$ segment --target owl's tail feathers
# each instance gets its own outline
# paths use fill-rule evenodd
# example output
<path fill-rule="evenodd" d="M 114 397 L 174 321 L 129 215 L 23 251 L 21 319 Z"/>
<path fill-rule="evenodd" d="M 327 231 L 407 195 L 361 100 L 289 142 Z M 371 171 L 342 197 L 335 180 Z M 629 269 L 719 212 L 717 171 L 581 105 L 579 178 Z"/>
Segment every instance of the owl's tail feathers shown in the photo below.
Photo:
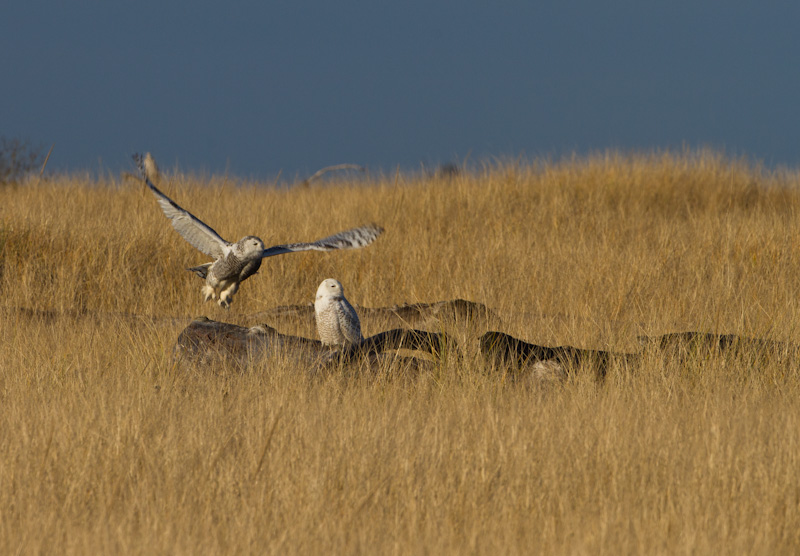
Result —
<path fill-rule="evenodd" d="M 195 267 L 186 268 L 188 270 L 193 272 L 203 279 L 206 279 L 208 274 L 208 270 L 213 263 L 206 263 Z"/>

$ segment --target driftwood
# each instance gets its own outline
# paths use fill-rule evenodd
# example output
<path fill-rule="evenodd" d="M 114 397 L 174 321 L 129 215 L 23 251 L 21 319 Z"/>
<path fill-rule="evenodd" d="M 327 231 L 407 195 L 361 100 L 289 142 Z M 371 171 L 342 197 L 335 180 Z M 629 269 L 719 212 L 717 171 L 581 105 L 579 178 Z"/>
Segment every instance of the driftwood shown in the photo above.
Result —
<path fill-rule="evenodd" d="M 483 304 L 460 299 L 427 303 L 406 304 L 389 307 L 372 308 L 353 305 L 361 320 L 371 319 L 382 320 L 396 327 L 420 327 L 445 321 L 495 323 L 499 323 L 500 319 L 487 307 Z M 315 312 L 313 302 L 306 305 L 279 306 L 250 316 L 251 319 L 265 320 L 272 322 L 284 320 L 304 322 L 309 325 L 314 324 Z"/>
<path fill-rule="evenodd" d="M 460 357 L 457 345 L 453 339 L 445 333 L 408 329 L 391 329 L 366 338 L 358 344 L 353 344 L 337 352 L 339 360 L 348 363 L 366 356 L 373 356 L 386 351 L 400 349 L 422 351 L 443 359 L 450 354 Z"/>
<path fill-rule="evenodd" d="M 480 352 L 488 361 L 498 367 L 506 368 L 515 373 L 530 371 L 542 378 L 565 378 L 569 372 L 579 369 L 590 369 L 600 378 L 604 377 L 612 361 L 632 363 L 639 355 L 632 353 L 617 353 L 608 351 L 577 348 L 572 346 L 543 346 L 527 342 L 498 331 L 490 331 L 481 336 L 479 343 Z"/>
<path fill-rule="evenodd" d="M 269 325 L 261 325 L 246 327 L 211 320 L 205 317 L 199 317 L 192 321 L 180 334 L 173 349 L 173 362 L 180 364 L 188 364 L 205 368 L 215 368 L 225 363 L 243 367 L 269 356 L 275 356 L 281 353 L 297 357 L 308 364 L 313 364 L 319 357 L 322 344 L 315 340 L 281 334 Z"/>
<path fill-rule="evenodd" d="M 389 351 L 404 349 L 422 351 L 440 358 L 450 353 L 458 353 L 456 343 L 446 334 L 419 330 L 397 329 L 386 331 L 367 338 L 362 342 L 343 349 L 327 347 L 317 340 L 282 334 L 268 325 L 245 327 L 211 320 L 205 317 L 200 317 L 191 322 L 179 335 L 173 353 L 173 359 L 180 363 L 188 363 L 198 366 L 211 366 L 224 361 L 240 366 L 246 366 L 269 357 L 290 356 L 314 371 L 364 360 L 374 364 L 378 362 L 378 356 Z M 403 358 L 404 363 L 413 364 L 412 358 Z"/>
<path fill-rule="evenodd" d="M 646 351 L 656 350 L 667 357 L 683 361 L 690 355 L 708 356 L 715 353 L 741 357 L 765 359 L 782 359 L 796 356 L 799 346 L 794 344 L 730 334 L 716 334 L 700 332 L 687 332 L 673 333 L 657 336 L 638 336 L 642 351 L 637 353 L 624 353 L 577 348 L 570 346 L 542 346 L 521 340 L 501 332 L 489 331 L 480 338 L 480 353 L 489 361 L 516 374 L 523 372 L 531 373 L 540 378 L 565 378 L 570 371 L 577 369 L 591 369 L 601 378 L 605 376 L 612 360 L 629 366 L 638 363 Z"/>
<path fill-rule="evenodd" d="M 780 354 L 796 350 L 797 346 L 793 344 L 770 340 L 740 336 L 732 334 L 718 334 L 690 331 L 671 333 L 658 336 L 639 336 L 638 340 L 644 349 L 655 348 L 665 352 L 680 353 L 717 351 L 723 353 L 734 353 L 739 354 L 745 352 L 763 354 Z"/>
<path fill-rule="evenodd" d="M 24 307 L 1 307 L 0 314 L 7 318 L 26 319 L 24 320 L 51 323 L 55 323 L 62 319 L 87 320 L 103 322 L 119 320 L 134 323 L 147 323 L 157 326 L 171 326 L 185 324 L 187 320 L 185 317 L 159 317 L 122 312 L 108 311 L 99 311 L 82 308 L 74 309 L 39 309 Z"/>

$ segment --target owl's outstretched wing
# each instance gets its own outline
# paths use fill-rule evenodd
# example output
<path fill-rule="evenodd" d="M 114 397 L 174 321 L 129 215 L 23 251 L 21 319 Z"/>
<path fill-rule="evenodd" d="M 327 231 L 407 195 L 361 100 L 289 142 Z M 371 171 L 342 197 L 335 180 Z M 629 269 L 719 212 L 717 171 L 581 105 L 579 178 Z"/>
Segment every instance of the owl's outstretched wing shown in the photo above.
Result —
<path fill-rule="evenodd" d="M 369 245 L 383 232 L 383 228 L 373 225 L 369 225 L 340 232 L 331 236 L 309 243 L 295 243 L 275 246 L 265 249 L 262 253 L 262 258 L 264 258 L 287 253 L 311 250 L 326 251 L 362 248 Z"/>
<path fill-rule="evenodd" d="M 181 207 L 162 192 L 153 184 L 147 173 L 144 161 L 145 157 L 136 153 L 133 157 L 137 165 L 140 174 L 156 198 L 162 210 L 177 232 L 188 242 L 198 250 L 215 259 L 221 258 L 230 248 L 230 243 L 223 239 L 216 231 L 189 212 Z"/>

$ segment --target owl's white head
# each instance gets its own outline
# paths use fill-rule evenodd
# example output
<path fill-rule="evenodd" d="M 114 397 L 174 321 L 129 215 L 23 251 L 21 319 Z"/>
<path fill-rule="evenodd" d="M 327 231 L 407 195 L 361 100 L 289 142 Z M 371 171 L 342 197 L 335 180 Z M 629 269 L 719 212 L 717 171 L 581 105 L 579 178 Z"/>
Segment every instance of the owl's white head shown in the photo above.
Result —
<path fill-rule="evenodd" d="M 233 245 L 237 255 L 242 259 L 247 260 L 260 257 L 264 249 L 264 244 L 262 240 L 255 236 L 246 236 Z"/>
<path fill-rule="evenodd" d="M 316 295 L 316 300 L 323 300 L 340 299 L 344 297 L 343 288 L 340 282 L 330 278 L 323 281 L 318 288 Z"/>

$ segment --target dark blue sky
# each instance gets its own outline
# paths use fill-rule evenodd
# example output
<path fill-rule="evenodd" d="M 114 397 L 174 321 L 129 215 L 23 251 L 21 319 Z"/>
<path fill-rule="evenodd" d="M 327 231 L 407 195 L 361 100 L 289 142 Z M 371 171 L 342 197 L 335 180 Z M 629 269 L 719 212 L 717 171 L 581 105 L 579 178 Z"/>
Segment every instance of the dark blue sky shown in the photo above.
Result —
<path fill-rule="evenodd" d="M 765 161 L 769 165 L 800 166 L 800 2 L 687 1 L 431 2 L 226 2 L 64 2 L 27 0 L 5 4 L 0 15 L 0 135 L 55 146 L 49 170 L 131 170 L 130 153 L 150 150 L 163 167 L 259 178 L 304 176 L 325 165 L 348 162 L 367 165 L 374 170 L 411 169 L 470 158 L 558 156 L 614 148 L 640 150 L 708 146 Z"/>

